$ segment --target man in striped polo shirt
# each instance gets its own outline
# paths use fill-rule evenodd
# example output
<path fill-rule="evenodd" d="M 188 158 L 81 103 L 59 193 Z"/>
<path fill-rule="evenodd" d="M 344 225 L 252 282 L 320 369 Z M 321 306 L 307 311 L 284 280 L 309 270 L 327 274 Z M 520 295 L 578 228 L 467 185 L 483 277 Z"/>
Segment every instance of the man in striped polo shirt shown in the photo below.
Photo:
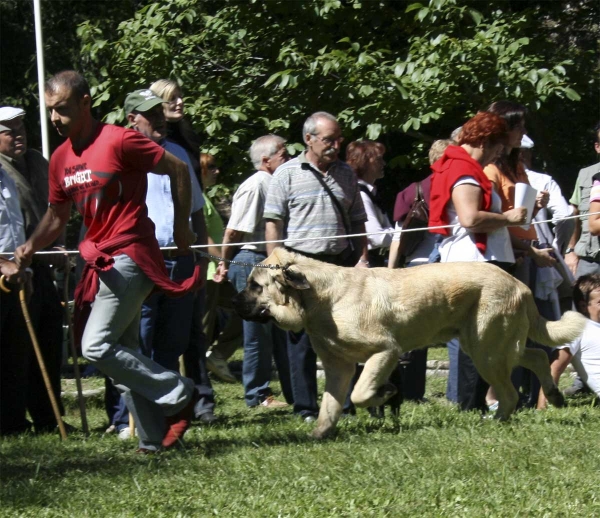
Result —
<path fill-rule="evenodd" d="M 307 119 L 303 127 L 303 137 L 308 149 L 297 157 L 280 166 L 275 172 L 269 186 L 264 213 L 267 241 L 285 239 L 284 245 L 291 250 L 322 261 L 341 266 L 369 267 L 366 236 L 352 239 L 337 236 L 365 232 L 366 217 L 356 177 L 351 168 L 338 159 L 342 139 L 340 127 L 335 117 L 325 112 L 316 112 Z M 289 331 L 287 337 L 294 405 L 294 412 L 309 422 L 314 421 L 318 413 L 316 371 L 316 355 L 306 334 L 302 331 L 298 333 Z M 280 244 L 267 244 L 268 255 Z M 298 241 L 305 238 L 315 238 L 310 240 Z"/>

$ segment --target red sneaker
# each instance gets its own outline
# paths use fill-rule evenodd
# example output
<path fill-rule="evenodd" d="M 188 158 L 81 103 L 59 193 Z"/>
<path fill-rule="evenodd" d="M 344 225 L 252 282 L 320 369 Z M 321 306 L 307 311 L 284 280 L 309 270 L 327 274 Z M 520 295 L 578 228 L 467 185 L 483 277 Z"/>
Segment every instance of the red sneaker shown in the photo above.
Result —
<path fill-rule="evenodd" d="M 194 416 L 194 408 L 200 397 L 198 391 L 194 389 L 191 399 L 185 407 L 175 414 L 166 418 L 166 423 L 168 427 L 167 431 L 162 441 L 162 447 L 166 449 L 170 448 L 177 444 L 183 437 L 189 427 Z"/>

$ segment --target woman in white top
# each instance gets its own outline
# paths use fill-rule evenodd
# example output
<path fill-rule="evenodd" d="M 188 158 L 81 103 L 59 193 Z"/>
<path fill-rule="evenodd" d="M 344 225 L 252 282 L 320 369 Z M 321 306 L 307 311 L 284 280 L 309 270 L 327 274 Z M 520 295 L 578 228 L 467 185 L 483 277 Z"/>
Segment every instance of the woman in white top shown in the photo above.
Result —
<path fill-rule="evenodd" d="M 386 149 L 383 144 L 369 140 L 360 140 L 349 143 L 346 152 L 346 162 L 356 173 L 361 191 L 361 196 L 367 217 L 365 226 L 368 237 L 369 260 L 370 266 L 384 266 L 385 259 L 392 240 L 392 235 L 393 228 L 387 216 L 378 205 L 375 200 L 376 191 L 375 182 L 384 176 L 384 170 L 385 162 L 383 158 Z"/>
<path fill-rule="evenodd" d="M 460 134 L 457 146 L 449 146 L 439 160 L 432 166 L 433 174 L 430 198 L 430 227 L 449 225 L 454 227 L 432 231 L 446 236 L 439 247 L 442 262 L 468 261 L 491 262 L 506 270 L 515 262 L 507 226 L 524 222 L 526 217 L 526 208 L 520 207 L 502 213 L 500 197 L 495 193 L 490 181 L 483 172 L 483 166 L 495 158 L 506 141 L 508 133 L 506 122 L 496 115 L 489 113 L 479 113 L 464 125 Z M 460 350 L 458 341 L 453 341 L 448 344 L 450 359 L 450 369 L 447 396 L 451 400 L 459 402 L 464 410 L 478 409 L 487 410 L 485 399 L 488 385 L 478 374 L 470 359 Z"/>

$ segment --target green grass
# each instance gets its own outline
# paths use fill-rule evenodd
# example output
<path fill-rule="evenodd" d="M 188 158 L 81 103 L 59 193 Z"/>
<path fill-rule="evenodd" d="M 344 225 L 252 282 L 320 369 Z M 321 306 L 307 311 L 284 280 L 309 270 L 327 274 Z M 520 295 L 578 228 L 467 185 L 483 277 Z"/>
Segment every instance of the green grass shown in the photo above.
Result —
<path fill-rule="evenodd" d="M 446 379 L 429 377 L 427 395 L 431 402 L 423 405 L 404 404 L 400 419 L 373 420 L 362 409 L 356 419 L 342 421 L 334 439 L 316 443 L 307 436 L 313 426 L 291 417 L 288 410 L 246 409 L 240 385 L 215 384 L 222 423 L 212 427 L 194 427 L 186 439 L 187 449 L 149 457 L 135 454 L 136 442 L 103 435 L 106 424 L 99 397 L 87 403 L 92 433 L 87 439 L 77 432 L 61 443 L 56 435 L 28 436 L 0 440 L 1 516 L 88 516 L 293 517 L 512 516 L 600 516 L 600 409 L 589 395 L 573 398 L 568 408 L 520 412 L 507 424 L 459 412 L 441 397 Z M 79 427 L 75 402 L 69 402 L 66 421 Z"/>

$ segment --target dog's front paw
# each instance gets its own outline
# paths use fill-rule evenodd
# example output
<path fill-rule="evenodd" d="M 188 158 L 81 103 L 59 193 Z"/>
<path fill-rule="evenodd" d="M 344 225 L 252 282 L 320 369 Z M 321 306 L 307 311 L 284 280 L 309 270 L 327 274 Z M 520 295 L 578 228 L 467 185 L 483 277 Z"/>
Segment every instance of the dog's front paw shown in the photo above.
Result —
<path fill-rule="evenodd" d="M 554 406 L 558 408 L 566 407 L 566 402 L 563 395 L 557 387 L 554 387 L 546 396 L 547 400 Z"/>
<path fill-rule="evenodd" d="M 334 428 L 335 427 L 325 427 L 319 426 L 313 430 L 310 434 L 310 437 L 316 440 L 322 440 L 327 438 L 333 434 Z"/>
<path fill-rule="evenodd" d="M 386 401 L 397 393 L 397 388 L 394 384 L 390 383 L 386 383 L 377 390 L 377 397 L 383 399 L 383 403 Z"/>

